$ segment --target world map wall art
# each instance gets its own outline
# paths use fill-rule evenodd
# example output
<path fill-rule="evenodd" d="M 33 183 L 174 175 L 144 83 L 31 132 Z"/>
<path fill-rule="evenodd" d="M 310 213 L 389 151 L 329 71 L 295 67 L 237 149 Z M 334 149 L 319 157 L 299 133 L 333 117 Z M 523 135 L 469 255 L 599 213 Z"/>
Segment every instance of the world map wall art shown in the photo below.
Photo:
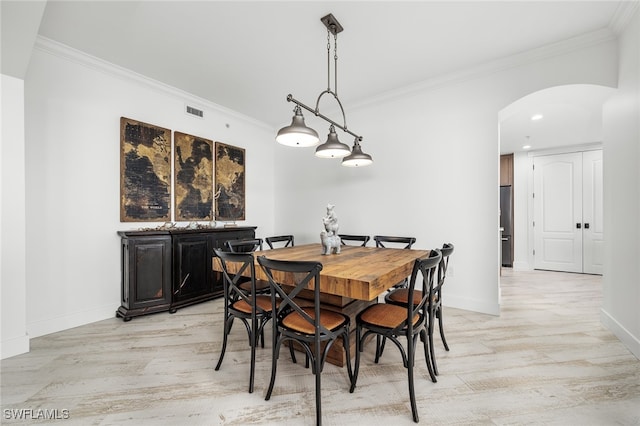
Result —
<path fill-rule="evenodd" d="M 121 117 L 120 124 L 120 147 L 121 151 L 120 160 L 121 171 L 120 176 L 120 222 L 153 221 L 167 222 L 171 220 L 171 130 L 149 124 Z"/>
<path fill-rule="evenodd" d="M 245 220 L 245 150 L 241 148 L 180 132 L 173 132 L 173 145 L 171 139 L 171 130 L 127 118 L 120 117 L 120 162 L 121 166 L 120 183 L 120 222 L 140 222 L 205 221 L 210 222 L 214 220 L 227 221 Z"/>
<path fill-rule="evenodd" d="M 209 221 L 213 220 L 213 141 L 178 132 L 174 132 L 174 175 L 175 197 L 175 221 L 195 221 L 200 220 Z"/>
<path fill-rule="evenodd" d="M 236 147 L 219 142 L 215 142 L 215 215 L 217 220 L 228 221 L 245 220 L 245 150 L 241 148 Z"/>

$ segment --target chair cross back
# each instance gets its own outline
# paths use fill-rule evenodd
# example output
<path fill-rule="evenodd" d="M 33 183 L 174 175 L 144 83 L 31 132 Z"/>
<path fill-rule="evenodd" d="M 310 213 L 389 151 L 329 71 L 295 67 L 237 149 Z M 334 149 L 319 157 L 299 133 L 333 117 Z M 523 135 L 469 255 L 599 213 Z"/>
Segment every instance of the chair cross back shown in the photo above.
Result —
<path fill-rule="evenodd" d="M 411 249 L 413 244 L 417 241 L 415 237 L 409 237 L 387 236 L 377 235 L 373 237 L 376 244 L 376 247 L 385 248 L 388 243 L 404 245 L 403 249 Z"/>
<path fill-rule="evenodd" d="M 229 252 L 238 253 L 249 253 L 258 250 L 262 250 L 263 247 L 261 238 L 254 238 L 252 239 L 228 240 L 224 243 L 226 247 Z"/>
<path fill-rule="evenodd" d="M 286 247 L 291 247 L 295 246 L 294 241 L 294 236 L 292 235 L 281 235 L 279 236 L 274 236 L 265 238 L 265 240 L 270 249 L 274 249 L 274 243 L 284 243 L 284 245 L 280 246 L 281 248 Z"/>
<path fill-rule="evenodd" d="M 321 335 L 334 336 L 332 332 L 323 326 L 320 322 L 319 274 L 323 267 L 320 262 L 297 261 L 284 261 L 269 259 L 264 255 L 258 257 L 258 261 L 265 273 L 271 285 L 272 292 L 281 299 L 279 307 L 273 312 L 277 312 L 276 317 L 280 317 L 294 311 L 300 315 L 315 328 L 319 329 Z M 314 307 L 315 319 L 313 318 L 296 303 L 295 299 L 300 292 L 310 287 L 310 283 L 313 283 L 314 289 Z M 299 276 L 306 273 L 300 280 L 296 279 L 297 283 L 293 289 L 288 293 L 280 286 L 274 276 L 274 270 L 286 273 L 291 273 L 295 276 Z"/>
<path fill-rule="evenodd" d="M 413 268 L 408 287 L 407 319 L 393 329 L 392 333 L 396 334 L 406 327 L 410 335 L 415 324 L 408 319 L 420 316 L 419 326 L 425 320 L 424 316 L 425 306 L 432 302 L 432 295 L 434 291 L 434 285 L 436 274 L 436 267 L 440 262 L 442 257 L 439 249 L 430 250 L 430 256 L 416 259 Z M 417 293 L 421 297 L 419 301 L 413 301 Z M 417 286 L 421 292 L 419 293 L 415 292 Z"/>
<path fill-rule="evenodd" d="M 255 267 L 254 258 L 251 253 L 247 253 L 225 252 L 214 248 L 214 253 L 220 260 L 223 275 L 224 293 L 232 301 L 244 300 L 250 306 L 259 313 L 266 312 L 256 305 L 255 298 L 251 296 L 256 293 Z M 243 274 L 249 269 L 251 284 L 251 293 L 240 288 L 239 284 L 246 282 L 248 277 Z M 228 264 L 230 262 L 242 264 L 235 273 L 229 273 Z"/>
<path fill-rule="evenodd" d="M 370 239 L 370 235 L 358 235 L 342 234 L 337 235 L 340 237 L 342 246 L 343 245 L 349 245 L 345 243 L 348 241 L 352 241 L 361 242 L 360 246 L 365 247 L 367 243 Z"/>
<path fill-rule="evenodd" d="M 442 258 L 438 270 L 438 280 L 437 284 L 434 289 L 434 292 L 440 291 L 440 290 L 444 283 L 448 266 L 449 260 L 449 256 L 453 253 L 454 249 L 454 245 L 446 242 L 440 250 L 442 254 Z"/>

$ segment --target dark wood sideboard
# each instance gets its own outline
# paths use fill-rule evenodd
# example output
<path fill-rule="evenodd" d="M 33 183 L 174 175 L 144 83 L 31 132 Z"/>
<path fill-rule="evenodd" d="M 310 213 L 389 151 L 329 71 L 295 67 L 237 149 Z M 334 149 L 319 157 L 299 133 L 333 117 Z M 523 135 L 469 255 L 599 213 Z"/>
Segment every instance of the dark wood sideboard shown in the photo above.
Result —
<path fill-rule="evenodd" d="M 116 317 L 120 317 L 127 321 L 136 316 L 165 311 L 173 313 L 179 308 L 222 296 L 223 290 L 222 274 L 212 270 L 213 248 L 223 248 L 225 241 L 237 239 L 255 238 L 255 227 L 235 227 L 227 228 L 185 229 L 130 231 L 118 231 L 121 238 L 121 305 L 116 312 Z"/>

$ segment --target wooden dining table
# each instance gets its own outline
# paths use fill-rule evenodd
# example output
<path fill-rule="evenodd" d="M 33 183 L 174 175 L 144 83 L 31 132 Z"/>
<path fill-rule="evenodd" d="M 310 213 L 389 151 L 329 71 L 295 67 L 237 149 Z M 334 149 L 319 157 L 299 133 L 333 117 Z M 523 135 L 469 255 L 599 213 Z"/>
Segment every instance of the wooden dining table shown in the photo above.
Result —
<path fill-rule="evenodd" d="M 318 243 L 253 252 L 256 259 L 256 279 L 267 280 L 266 275 L 257 262 L 257 257 L 264 255 L 269 259 L 296 261 L 319 261 L 323 266 L 320 276 L 321 307 L 346 314 L 351 318 L 350 355 L 355 356 L 355 317 L 361 310 L 377 301 L 378 296 L 406 278 L 411 274 L 415 260 L 430 255 L 428 250 L 385 248 L 350 246 L 341 246 L 341 254 L 322 255 L 322 245 Z M 330 350 L 326 360 L 336 365 L 343 366 L 346 360 L 345 352 L 341 341 L 337 341 Z M 292 276 L 283 275 L 276 278 L 282 286 L 295 285 Z M 220 272 L 221 268 L 216 257 L 213 263 L 213 269 Z M 313 299 L 313 293 L 310 289 L 305 297 Z M 236 272 L 232 264 L 228 264 L 229 272 Z"/>

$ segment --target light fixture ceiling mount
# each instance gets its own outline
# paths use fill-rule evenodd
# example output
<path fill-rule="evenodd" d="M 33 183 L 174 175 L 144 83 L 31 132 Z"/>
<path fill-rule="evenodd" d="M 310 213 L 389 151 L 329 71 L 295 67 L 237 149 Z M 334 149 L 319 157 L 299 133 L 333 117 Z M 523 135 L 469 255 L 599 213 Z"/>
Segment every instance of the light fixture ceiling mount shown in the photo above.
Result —
<path fill-rule="evenodd" d="M 343 158 L 342 165 L 349 167 L 356 167 L 370 165 L 373 161 L 370 155 L 363 153 L 360 143 L 363 138 L 347 128 L 345 112 L 337 93 L 337 34 L 343 31 L 343 27 L 331 13 L 320 19 L 327 29 L 327 89 L 321 92 L 317 99 L 314 109 L 294 98 L 290 93 L 287 97 L 287 101 L 295 103 L 294 114 L 291 125 L 284 127 L 278 131 L 276 138 L 277 142 L 287 146 L 304 147 L 314 146 L 320 141 L 317 132 L 305 124 L 302 109 L 307 110 L 330 124 L 328 137 L 326 142 L 317 147 L 315 155 L 321 158 Z M 337 103 L 342 114 L 342 125 L 320 113 L 319 106 L 320 100 L 326 94 L 331 94 Z M 353 148 L 350 151 L 348 146 L 340 142 L 334 128 L 338 128 L 355 137 Z M 331 89 L 331 35 L 333 35 L 334 58 L 334 85 Z"/>

